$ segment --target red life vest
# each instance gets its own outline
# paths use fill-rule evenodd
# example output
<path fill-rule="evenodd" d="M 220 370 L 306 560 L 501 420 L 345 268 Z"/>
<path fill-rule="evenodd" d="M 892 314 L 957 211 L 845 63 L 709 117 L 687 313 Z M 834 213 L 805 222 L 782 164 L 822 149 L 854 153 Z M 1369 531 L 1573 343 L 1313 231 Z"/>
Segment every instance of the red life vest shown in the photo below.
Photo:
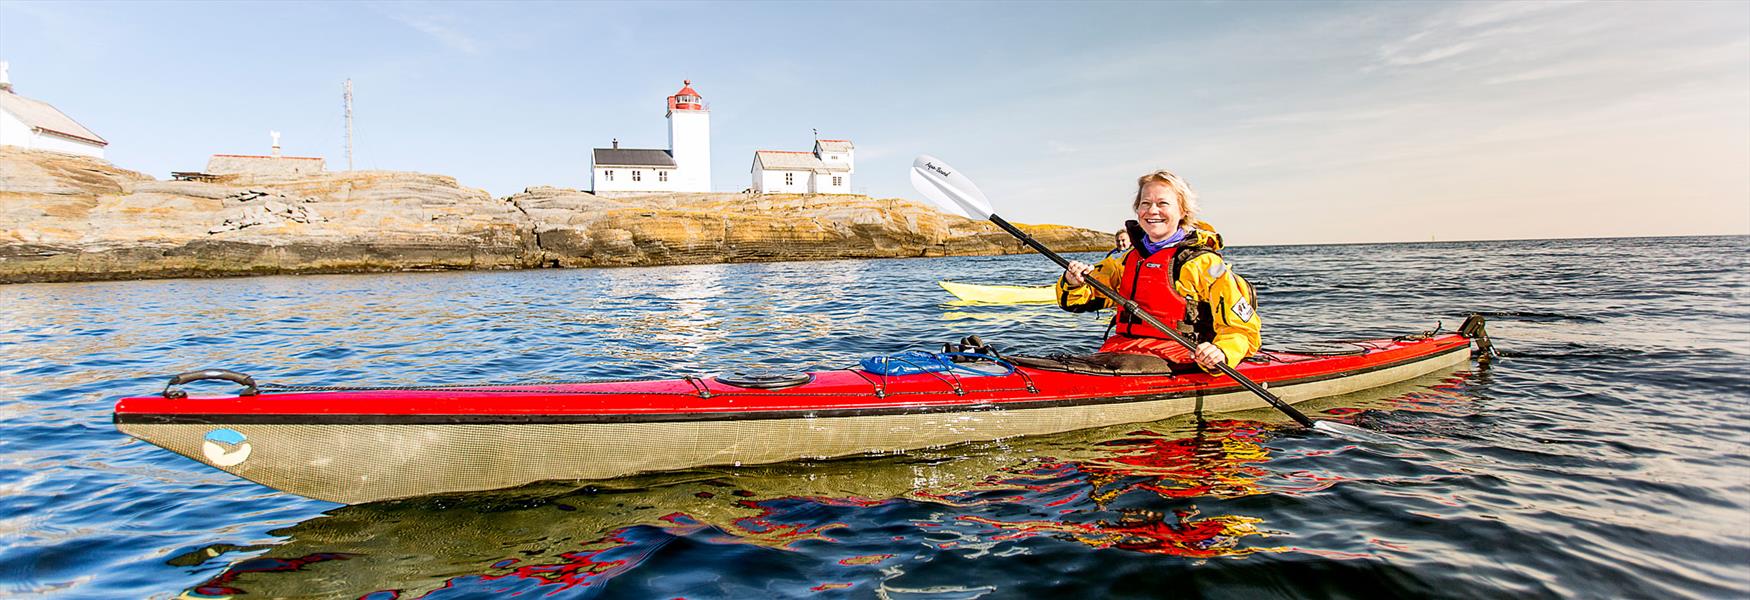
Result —
<path fill-rule="evenodd" d="M 1183 248 L 1173 247 L 1164 249 L 1144 258 L 1138 245 L 1125 255 L 1123 273 L 1117 292 L 1138 304 L 1141 310 L 1196 340 L 1195 330 L 1186 326 L 1188 299 L 1180 295 L 1174 287 L 1176 265 L 1174 259 Z M 1169 338 L 1166 334 L 1145 322 L 1120 306 L 1115 315 L 1116 330 L 1118 334 L 1130 337 Z"/>

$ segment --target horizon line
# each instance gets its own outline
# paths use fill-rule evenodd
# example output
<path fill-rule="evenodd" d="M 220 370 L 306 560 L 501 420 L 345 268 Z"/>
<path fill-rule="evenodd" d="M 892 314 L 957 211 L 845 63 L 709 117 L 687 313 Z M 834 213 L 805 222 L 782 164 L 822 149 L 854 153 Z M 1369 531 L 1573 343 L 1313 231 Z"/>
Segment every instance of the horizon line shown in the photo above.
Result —
<path fill-rule="evenodd" d="M 1374 241 L 1328 242 L 1279 243 L 1263 244 L 1239 244 L 1225 247 L 1234 248 L 1345 245 L 1384 245 L 1435 244 L 1489 242 L 1554 241 L 1642 239 L 1726 237 L 1750 237 L 1750 233 L 1702 233 L 1700 234 L 1663 234 L 1620 236 L 1586 236 L 1535 238 L 1504 238 L 1420 241 Z"/>

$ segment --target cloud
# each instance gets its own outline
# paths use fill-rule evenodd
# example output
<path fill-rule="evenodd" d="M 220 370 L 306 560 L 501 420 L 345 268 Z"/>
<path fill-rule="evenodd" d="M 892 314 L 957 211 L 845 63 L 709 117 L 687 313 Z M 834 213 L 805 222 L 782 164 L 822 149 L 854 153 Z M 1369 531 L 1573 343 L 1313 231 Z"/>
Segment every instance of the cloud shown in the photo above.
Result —
<path fill-rule="evenodd" d="M 1491 85 L 1532 82 L 1547 80 L 1628 73 L 1638 74 L 1644 77 L 1663 72 L 1704 71 L 1733 68 L 1742 62 L 1744 56 L 1750 56 L 1750 42 L 1735 40 L 1711 45 L 1698 44 L 1663 47 L 1642 47 L 1637 54 L 1628 56 L 1618 55 L 1579 58 L 1546 66 L 1542 65 L 1490 78 L 1483 83 Z"/>
<path fill-rule="evenodd" d="M 1500 57 L 1503 50 L 1514 50 L 1513 45 L 1527 46 L 1556 37 L 1550 30 L 1574 28 L 1574 23 L 1562 21 L 1574 15 L 1551 13 L 1577 6 L 1571 3 L 1545 2 L 1502 2 L 1498 3 L 1465 3 L 1424 17 L 1411 27 L 1416 33 L 1381 45 L 1377 52 L 1379 64 L 1388 67 L 1417 67 L 1456 58 L 1468 54 L 1484 54 L 1483 62 Z"/>
<path fill-rule="evenodd" d="M 424 6 L 402 4 L 384 10 L 385 14 L 393 20 L 429 36 L 451 50 L 471 55 L 481 54 L 483 46 L 473 35 L 460 29 L 456 24 L 458 20 L 454 15 L 425 10 L 421 10 Z"/>
<path fill-rule="evenodd" d="M 1304 110 L 1260 115 L 1241 119 L 1235 122 L 1235 127 L 1247 127 L 1301 125 L 1311 125 L 1326 126 L 1334 124 L 1375 121 L 1399 117 L 1409 114 L 1421 114 L 1426 112 L 1429 107 L 1428 103 L 1407 103 L 1388 106 L 1348 106 L 1323 110 Z"/>
<path fill-rule="evenodd" d="M 1579 2 L 1530 2 L 1514 1 L 1510 2 L 1463 4 L 1456 5 L 1454 9 L 1439 18 L 1444 22 L 1460 28 L 1474 28 L 1503 22 L 1522 20 L 1536 14 L 1559 8 L 1577 5 Z"/>
<path fill-rule="evenodd" d="M 1413 66 L 1438 61 L 1460 55 L 1477 47 L 1476 43 L 1468 42 L 1460 42 L 1452 44 L 1424 50 L 1408 49 L 1401 47 L 1389 47 L 1382 50 L 1382 57 L 1386 64 L 1392 66 Z"/>

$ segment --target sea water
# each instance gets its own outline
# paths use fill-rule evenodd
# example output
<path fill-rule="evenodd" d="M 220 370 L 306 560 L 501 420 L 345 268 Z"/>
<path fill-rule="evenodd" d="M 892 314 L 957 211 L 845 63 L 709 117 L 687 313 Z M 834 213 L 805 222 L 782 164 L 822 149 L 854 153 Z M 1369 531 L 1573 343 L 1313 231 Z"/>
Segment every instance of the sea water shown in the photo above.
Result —
<path fill-rule="evenodd" d="M 1104 429 L 870 457 L 704 469 L 597 482 L 559 482 L 503 492 L 345 507 L 274 491 L 117 433 L 110 420 L 115 399 L 158 392 L 174 372 L 223 366 L 278 384 L 383 385 L 669 377 L 756 368 L 841 369 L 868 355 L 929 348 L 973 333 L 1010 352 L 1088 351 L 1098 346 L 1108 315 L 1071 315 L 1048 305 L 960 306 L 934 283 L 1047 284 L 1056 274 L 1038 255 L 601 269 L 317 276 L 0 286 L 0 594 L 95 598 L 474 598 L 522 594 L 544 598 L 905 598 L 1418 596 L 1423 597 L 1743 597 L 1750 593 L 1750 271 L 1750 237 L 1713 237 L 1233 248 L 1227 256 L 1259 289 L 1267 347 L 1454 328 L 1469 313 L 1485 314 L 1500 357 L 1380 389 L 1301 405 L 1315 416 L 1390 434 L 1386 442 L 1309 433 L 1273 411 L 1199 415 Z"/>

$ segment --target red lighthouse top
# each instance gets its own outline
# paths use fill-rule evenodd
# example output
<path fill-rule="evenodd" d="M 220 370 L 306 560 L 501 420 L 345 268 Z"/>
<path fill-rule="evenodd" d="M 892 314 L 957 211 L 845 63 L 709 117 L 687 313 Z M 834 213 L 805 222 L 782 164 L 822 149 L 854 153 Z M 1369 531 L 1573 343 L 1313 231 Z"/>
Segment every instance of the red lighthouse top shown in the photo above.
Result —
<path fill-rule="evenodd" d="M 667 98 L 667 104 L 670 112 L 678 110 L 694 110 L 701 111 L 706 109 L 701 97 L 690 85 L 690 80 L 683 80 L 683 87 L 674 95 Z"/>

